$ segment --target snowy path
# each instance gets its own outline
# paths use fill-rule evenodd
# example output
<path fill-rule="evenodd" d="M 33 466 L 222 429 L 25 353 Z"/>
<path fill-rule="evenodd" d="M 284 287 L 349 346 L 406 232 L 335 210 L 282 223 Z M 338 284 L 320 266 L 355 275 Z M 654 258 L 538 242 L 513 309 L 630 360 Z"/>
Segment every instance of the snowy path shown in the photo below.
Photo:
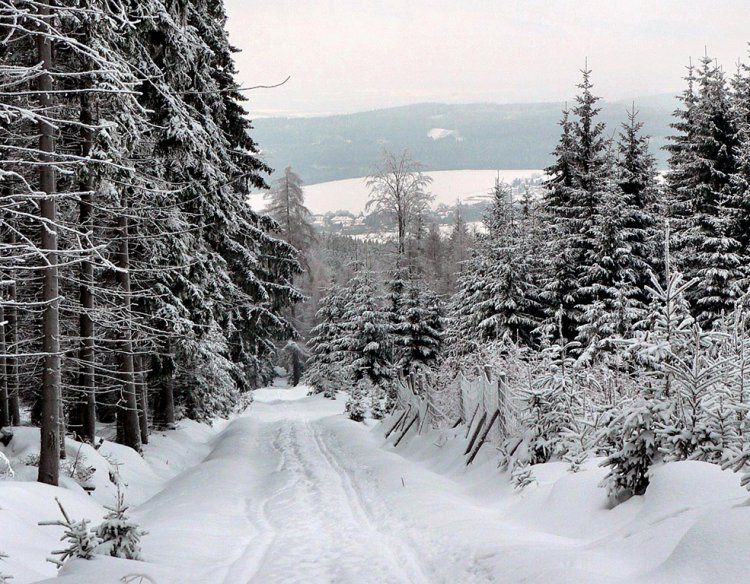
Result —
<path fill-rule="evenodd" d="M 133 516 L 151 533 L 143 539 L 144 564 L 108 559 L 105 574 L 103 561 L 78 561 L 60 584 L 116 584 L 124 574 L 145 572 L 158 584 L 471 584 L 478 583 L 589 584 L 733 583 L 745 580 L 744 555 L 726 546 L 725 541 L 747 541 L 750 507 L 740 506 L 747 498 L 734 476 L 705 463 L 681 463 L 660 467 L 646 497 L 636 497 L 614 509 L 607 509 L 605 492 L 597 486 L 604 473 L 594 460 L 584 473 L 569 474 L 563 462 L 534 467 L 539 484 L 517 493 L 496 468 L 491 451 L 484 452 L 468 472 L 463 465 L 464 440 L 440 441 L 438 432 L 405 441 L 397 450 L 383 438 L 383 427 L 369 428 L 342 417 L 343 402 L 305 396 L 306 390 L 271 388 L 256 391 L 256 403 L 214 437 L 207 458 L 166 484 L 164 490 L 133 510 Z"/>
<path fill-rule="evenodd" d="M 305 397 L 304 390 L 270 389 L 256 391 L 256 403 L 222 433 L 205 462 L 169 484 L 165 490 L 137 510 L 137 515 L 152 534 L 144 540 L 144 551 L 152 560 L 190 574 L 190 581 L 209 584 L 338 583 L 344 584 L 393 583 L 519 582 L 533 573 L 551 575 L 534 581 L 561 582 L 548 552 L 569 549 L 572 542 L 566 538 L 519 529 L 500 520 L 499 511 L 489 509 L 466 494 L 460 484 L 407 460 L 384 445 L 381 435 L 341 417 L 342 402 Z M 572 569 L 570 582 L 602 582 L 601 576 L 588 580 Z M 542 549 L 548 558 L 541 567 L 535 560 Z M 185 542 L 192 530 L 197 541 Z M 516 578 L 509 573 L 520 568 Z"/>

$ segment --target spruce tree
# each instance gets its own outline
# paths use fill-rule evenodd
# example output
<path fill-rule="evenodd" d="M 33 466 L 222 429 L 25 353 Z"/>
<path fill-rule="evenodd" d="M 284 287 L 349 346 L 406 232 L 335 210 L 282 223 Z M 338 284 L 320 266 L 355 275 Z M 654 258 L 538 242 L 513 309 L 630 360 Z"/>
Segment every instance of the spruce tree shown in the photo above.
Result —
<path fill-rule="evenodd" d="M 691 65 L 688 70 L 688 86 L 682 97 L 683 109 L 677 111 L 678 121 L 672 126 L 679 133 L 670 139 L 670 170 L 667 177 L 676 216 L 676 250 L 678 263 L 687 278 L 697 277 L 701 283 L 693 288 L 690 299 L 693 311 L 703 325 L 711 325 L 722 313 L 731 311 L 739 293 L 738 284 L 742 279 L 741 244 L 734 236 L 733 218 L 737 215 L 732 177 L 736 175 L 737 133 L 725 76 L 721 68 L 707 55 L 701 61 L 699 69 L 696 73 Z"/>
<path fill-rule="evenodd" d="M 484 219 L 486 233 L 479 235 L 474 251 L 458 281 L 458 291 L 452 299 L 449 337 L 452 352 L 464 353 L 478 347 L 484 342 L 501 339 L 506 334 L 527 344 L 531 344 L 534 330 L 539 326 L 541 314 L 538 285 L 539 272 L 535 267 L 537 248 L 533 223 L 530 217 L 518 216 L 511 199 L 510 189 L 498 182 L 492 192 L 492 203 Z"/>
<path fill-rule="evenodd" d="M 394 370 L 390 358 L 392 351 L 393 339 L 392 334 L 393 328 L 388 312 L 383 306 L 383 300 L 379 293 L 373 272 L 363 265 L 359 265 L 350 283 L 343 318 L 345 331 L 340 348 L 348 355 L 351 378 L 355 384 L 366 377 L 374 386 L 386 386 L 394 377 Z"/>
<path fill-rule="evenodd" d="M 407 283 L 398 312 L 393 332 L 397 346 L 398 368 L 402 375 L 406 376 L 414 372 L 428 372 L 434 368 L 441 350 L 443 333 L 442 313 L 439 297 L 429 289 L 423 279 L 412 277 Z"/>

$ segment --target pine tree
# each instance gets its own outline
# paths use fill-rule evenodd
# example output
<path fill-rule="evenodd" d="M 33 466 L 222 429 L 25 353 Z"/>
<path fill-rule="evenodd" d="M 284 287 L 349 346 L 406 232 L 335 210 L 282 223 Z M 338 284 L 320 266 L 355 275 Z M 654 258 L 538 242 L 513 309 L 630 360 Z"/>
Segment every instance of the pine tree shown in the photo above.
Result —
<path fill-rule="evenodd" d="M 348 355 L 349 367 L 354 384 L 366 377 L 373 385 L 380 386 L 388 384 L 395 376 L 390 358 L 393 344 L 392 327 L 388 312 L 384 309 L 372 271 L 361 265 L 356 268 L 355 274 L 349 285 L 349 292 L 342 320 L 345 328 L 345 333 L 342 339 L 341 348 Z"/>
<path fill-rule="evenodd" d="M 471 258 L 466 263 L 463 274 L 458 278 L 459 288 L 452 300 L 449 338 L 454 352 L 464 353 L 484 342 L 500 339 L 507 334 L 530 345 L 533 333 L 540 323 L 541 309 L 538 287 L 539 272 L 535 267 L 537 252 L 536 231 L 531 217 L 518 217 L 511 200 L 510 190 L 498 181 L 492 193 L 492 204 L 484 218 L 486 233 L 479 235 Z"/>
<path fill-rule="evenodd" d="M 575 144 L 570 113 L 566 106 L 559 124 L 561 128 L 561 137 L 553 153 L 556 161 L 544 171 L 549 178 L 545 184 L 543 211 L 546 219 L 545 248 L 546 267 L 540 295 L 545 304 L 549 327 L 554 328 L 558 320 L 562 321 L 561 333 L 565 339 L 571 340 L 575 335 L 576 320 L 575 315 L 576 300 L 573 295 L 577 265 L 572 246 L 569 245 L 570 235 L 569 219 L 571 218 L 570 207 L 575 188 Z"/>
<path fill-rule="evenodd" d="M 649 272 L 649 267 L 642 255 L 646 234 L 645 226 L 639 221 L 640 209 L 635 205 L 634 197 L 624 192 L 619 186 L 612 171 L 609 178 L 602 182 L 592 230 L 593 241 L 587 255 L 587 267 L 582 276 L 582 294 L 590 299 L 589 304 L 580 305 L 581 314 L 577 338 L 590 354 L 602 348 L 612 348 L 609 340 L 627 336 L 637 322 L 642 319 L 644 311 L 643 293 L 640 286 Z"/>
<path fill-rule="evenodd" d="M 125 505 L 124 496 L 118 486 L 116 502 L 113 507 L 104 507 L 109 510 L 102 523 L 96 529 L 96 535 L 99 541 L 95 551 L 98 553 L 115 557 L 133 560 L 141 560 L 141 538 L 148 533 L 142 530 L 138 525 L 130 520 L 127 514 L 128 506 Z"/>
<path fill-rule="evenodd" d="M 305 373 L 305 380 L 316 393 L 324 393 L 328 396 L 332 397 L 340 387 L 336 386 L 340 379 L 341 370 L 346 366 L 345 354 L 342 347 L 345 331 L 343 320 L 346 308 L 345 298 L 334 284 L 321 299 L 316 317 L 318 324 L 312 329 L 308 345 L 310 355 Z"/>
<path fill-rule="evenodd" d="M 600 466 L 610 467 L 610 471 L 601 483 L 608 491 L 611 498 L 620 501 L 633 495 L 642 495 L 646 490 L 650 481 L 649 469 L 660 458 L 657 426 L 664 418 L 663 406 L 661 402 L 640 397 L 624 405 L 620 415 L 612 420 L 611 424 L 617 427 L 620 440 L 618 449 L 604 460 Z"/>
<path fill-rule="evenodd" d="M 644 123 L 638 120 L 638 111 L 634 105 L 627 113 L 628 121 L 622 124 L 617 143 L 616 177 L 617 185 L 627 199 L 629 210 L 625 225 L 629 232 L 629 242 L 636 266 L 636 283 L 641 301 L 646 302 L 645 286 L 650 282 L 649 268 L 660 273 L 662 268 L 659 251 L 662 237 L 660 219 L 666 215 L 662 193 L 657 183 L 656 161 L 649 149 L 649 136 L 642 134 Z"/>
<path fill-rule="evenodd" d="M 740 243 L 734 237 L 732 219 L 736 214 L 732 178 L 736 173 L 737 136 L 724 72 L 706 55 L 697 73 L 689 66 L 688 87 L 682 97 L 684 109 L 677 112 L 679 121 L 672 126 L 679 132 L 670 145 L 670 171 L 667 176 L 677 215 L 676 227 L 678 260 L 687 278 L 699 277 L 700 284 L 694 288 L 690 299 L 695 314 L 703 325 L 711 325 L 721 314 L 730 312 L 739 293 L 738 285 L 743 275 Z"/>
<path fill-rule="evenodd" d="M 405 377 L 414 372 L 432 370 L 435 366 L 442 347 L 442 312 L 439 298 L 428 288 L 423 280 L 413 277 L 407 283 L 395 322 L 392 334 L 397 345 L 398 368 Z"/>
<path fill-rule="evenodd" d="M 596 245 L 596 218 L 602 196 L 613 171 L 609 158 L 609 142 L 604 135 L 605 125 L 597 120 L 599 98 L 594 95 L 590 69 L 584 67 L 582 81 L 578 86 L 580 92 L 572 109 L 575 118 L 570 122 L 567 110 L 563 115 L 561 140 L 555 151 L 557 161 L 548 171 L 551 177 L 547 184 L 545 199 L 549 228 L 549 250 L 550 264 L 542 296 L 547 304 L 548 326 L 554 328 L 561 317 L 563 323 L 563 336 L 570 341 L 575 337 L 581 310 L 600 300 L 597 296 L 595 281 L 591 281 L 593 266 L 592 252 Z"/>
<path fill-rule="evenodd" d="M 316 240 L 315 228 L 312 224 L 312 214 L 304 203 L 304 193 L 301 179 L 290 167 L 286 167 L 282 176 L 276 180 L 275 187 L 264 195 L 267 201 L 265 213 L 278 222 L 281 227 L 280 233 L 285 241 L 301 252 L 303 260 L 306 266 L 305 253 L 309 251 Z"/>

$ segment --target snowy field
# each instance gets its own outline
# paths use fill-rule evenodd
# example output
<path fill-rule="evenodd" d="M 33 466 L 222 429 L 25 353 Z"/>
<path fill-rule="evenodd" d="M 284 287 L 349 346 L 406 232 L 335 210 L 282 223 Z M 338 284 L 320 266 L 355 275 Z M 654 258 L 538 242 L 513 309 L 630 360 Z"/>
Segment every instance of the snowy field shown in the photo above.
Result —
<path fill-rule="evenodd" d="M 604 490 L 596 486 L 605 474 L 592 460 L 580 473 L 570 474 L 565 463 L 550 463 L 533 467 L 537 483 L 515 492 L 506 475 L 497 470 L 491 448 L 486 448 L 468 471 L 463 465 L 464 429 L 410 435 L 397 449 L 382 436 L 391 423 L 362 425 L 341 416 L 344 402 L 306 396 L 307 387 L 256 390 L 254 403 L 245 414 L 211 428 L 188 422 L 178 431 L 155 435 L 143 460 L 108 442 L 97 452 L 85 450 L 89 462 L 103 467 L 91 498 L 70 480 L 58 488 L 18 480 L 0 482 L 0 548 L 11 555 L 1 569 L 16 576 L 13 584 L 24 584 L 55 575 L 55 567 L 43 561 L 57 545 L 58 528 L 36 526 L 37 521 L 57 518 L 53 497 L 59 497 L 73 517 L 97 519 L 113 494 L 107 478 L 107 465 L 118 459 L 134 517 L 149 533 L 143 540 L 144 563 L 103 557 L 69 562 L 49 584 L 121 584 L 126 575 L 147 575 L 156 584 L 393 583 L 651 583 L 697 584 L 746 582 L 745 550 L 750 541 L 750 510 L 737 476 L 706 463 L 684 462 L 655 466 L 649 492 L 609 510 Z M 15 461 L 34 440 L 23 429 L 17 448 L 3 451 Z"/>
<path fill-rule="evenodd" d="M 527 178 L 542 174 L 540 170 L 523 170 L 459 170 L 427 172 L 426 174 L 434 179 L 429 189 L 435 196 L 434 204 L 455 204 L 457 200 L 465 203 L 474 202 L 485 197 L 492 188 L 499 172 L 500 179 L 509 183 L 516 179 Z M 370 192 L 366 185 L 366 178 L 355 178 L 304 186 L 306 206 L 315 214 L 323 214 L 340 210 L 346 210 L 356 213 L 364 211 Z M 263 194 L 257 194 L 251 197 L 252 206 L 259 209 L 264 207 Z"/>

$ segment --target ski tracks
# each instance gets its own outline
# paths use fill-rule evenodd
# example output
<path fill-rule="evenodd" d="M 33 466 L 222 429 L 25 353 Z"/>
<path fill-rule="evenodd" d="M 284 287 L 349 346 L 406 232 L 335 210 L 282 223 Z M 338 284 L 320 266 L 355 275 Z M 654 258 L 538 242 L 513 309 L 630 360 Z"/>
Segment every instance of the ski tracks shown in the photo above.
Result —
<path fill-rule="evenodd" d="M 243 544 L 241 552 L 227 568 L 222 579 L 225 584 L 424 584 L 461 581 L 466 583 L 494 581 L 483 568 L 481 560 L 444 534 L 432 533 L 393 512 L 386 496 L 387 491 L 370 468 L 356 458 L 356 454 L 342 445 L 335 431 L 325 426 L 324 418 L 312 418 L 292 405 L 274 404 L 290 416 L 280 416 L 264 429 L 258 443 L 264 454 L 277 462 L 267 469 L 268 475 L 248 483 L 245 513 L 255 532 Z"/>

